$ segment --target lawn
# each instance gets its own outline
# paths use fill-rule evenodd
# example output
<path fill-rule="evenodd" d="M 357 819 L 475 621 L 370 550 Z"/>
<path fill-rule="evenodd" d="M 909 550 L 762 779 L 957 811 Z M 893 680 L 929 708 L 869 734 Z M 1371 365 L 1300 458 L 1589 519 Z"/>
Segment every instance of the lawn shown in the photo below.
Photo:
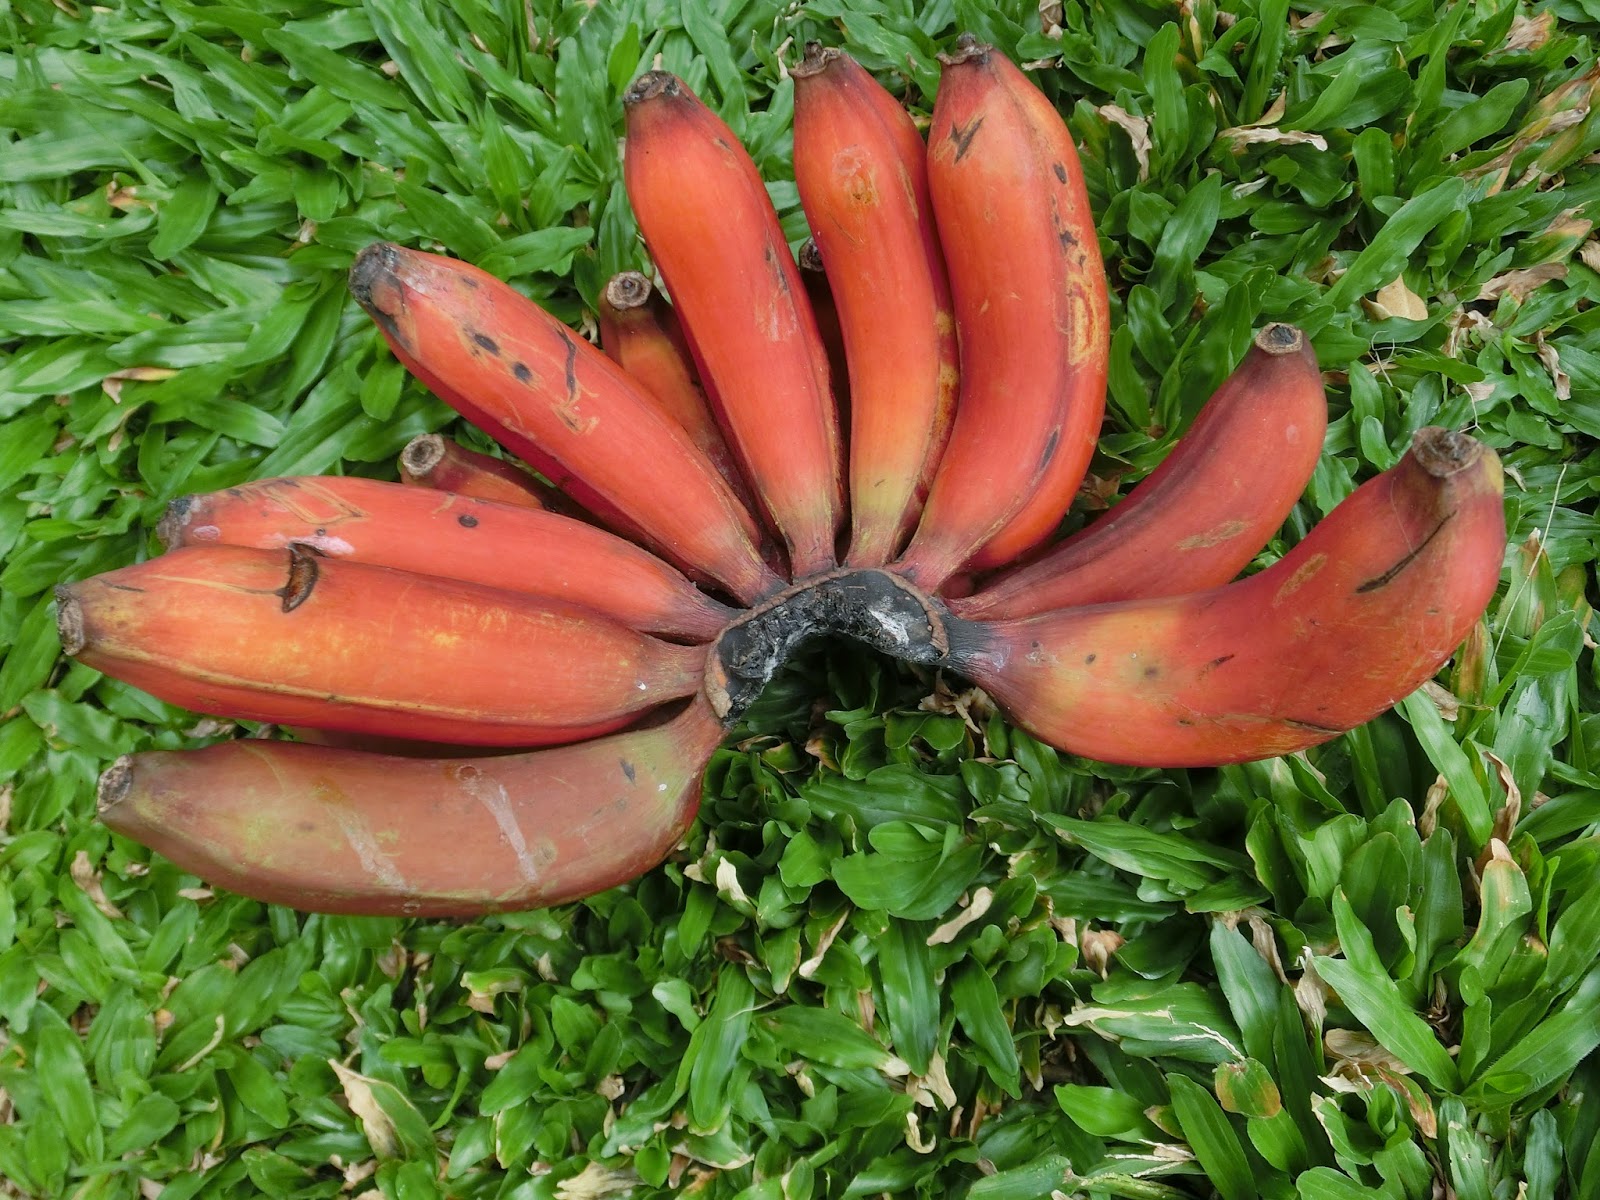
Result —
<path fill-rule="evenodd" d="M 1600 687 L 1592 620 L 1600 481 L 1600 1 L 1471 0 L 980 3 L 975 0 L 617 0 L 276 0 L 234 7 L 189 0 L 14 0 L 0 7 L 0 1172 L 0 1194 L 28 1197 L 717 1197 L 768 1200 L 868 1196 L 1552 1200 L 1600 1192 Z M 1499 596 L 1439 679 L 1375 721 L 1305 754 L 1224 769 L 1123 769 L 1061 754 L 1010 728 L 966 685 L 829 642 L 781 674 L 716 756 L 688 843 L 636 883 L 561 908 L 461 922 L 309 916 L 216 891 L 95 821 L 95 778 L 120 753 L 201 745 L 245 730 L 171 707 L 61 655 L 50 588 L 158 553 L 154 526 L 173 498 L 267 476 L 342 472 L 392 480 L 405 442 L 433 429 L 490 445 L 404 372 L 345 286 L 355 253 L 381 238 L 478 263 L 590 333 L 599 289 L 614 271 L 648 266 L 620 181 L 621 90 L 648 66 L 675 71 L 724 115 L 759 163 L 793 242 L 806 236 L 790 164 L 794 64 L 808 39 L 844 46 L 921 115 L 938 89 L 937 56 L 968 29 L 1028 66 L 1079 140 L 1113 293 L 1108 415 L 1077 522 L 1154 468 L 1267 321 L 1293 321 L 1313 337 L 1333 419 L 1312 485 L 1256 566 L 1267 566 L 1430 423 L 1469 430 L 1503 456 L 1509 538 Z"/>

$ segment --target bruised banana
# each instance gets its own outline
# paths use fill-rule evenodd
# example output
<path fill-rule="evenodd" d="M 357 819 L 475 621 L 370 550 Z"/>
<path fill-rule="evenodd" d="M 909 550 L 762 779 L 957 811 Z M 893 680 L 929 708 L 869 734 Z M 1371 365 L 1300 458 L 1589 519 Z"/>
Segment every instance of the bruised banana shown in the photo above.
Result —
<path fill-rule="evenodd" d="M 215 546 L 186 549 L 57 589 L 60 636 L 68 655 L 184 708 L 233 718 L 474 745 L 541 745 L 572 741 L 616 730 L 646 710 L 697 690 L 703 677 L 706 650 L 653 639 L 581 608 L 442 578 L 323 558 L 308 548 L 273 551 Z"/>
<path fill-rule="evenodd" d="M 111 829 L 137 840 L 211 883 L 262 901 L 328 913 L 457 917 L 548 906 L 581 898 L 634 879 L 662 861 L 699 811 L 702 773 L 725 733 L 722 724 L 699 697 L 678 715 L 662 724 L 573 745 L 495 757 L 414 759 L 287 743 L 243 739 L 185 752 L 151 752 L 125 756 L 105 772 L 99 784 L 99 816 Z"/>
<path fill-rule="evenodd" d="M 792 578 L 828 570 L 835 564 L 835 541 L 843 516 L 841 445 L 825 350 L 802 281 L 760 173 L 731 130 L 677 76 L 651 70 L 634 81 L 624 94 L 627 136 L 623 175 L 636 220 L 687 333 L 701 376 L 748 478 L 787 546 Z"/>
<path fill-rule="evenodd" d="M 552 480 L 582 506 L 614 526 L 637 533 L 682 568 L 717 582 L 747 603 L 783 586 L 760 556 L 755 522 L 705 456 L 621 368 L 580 336 L 494 276 L 456 260 L 379 242 L 363 251 L 352 268 L 349 286 L 407 368 L 453 407 Z"/>
<path fill-rule="evenodd" d="M 1465 435 L 1430 427 L 1419 431 L 1402 462 L 1358 488 L 1276 565 L 1242 581 L 1189 595 L 1074 608 L 996 623 L 949 621 L 949 666 L 986 689 L 1015 722 L 1053 746 L 1102 761 L 1162 767 L 1216 765 L 1286 754 L 1328 740 L 1384 712 L 1432 676 L 1468 634 L 1496 590 L 1505 544 L 1501 467 L 1493 451 Z"/>
<path fill-rule="evenodd" d="M 167 547 L 226 545 L 267 549 L 304 545 L 328 557 L 444 577 L 582 606 L 641 631 L 698 642 L 710 641 L 732 616 L 731 610 L 711 599 L 656 556 L 606 531 L 557 514 L 354 477 L 283 477 L 252 482 L 219 492 L 181 497 L 171 505 L 156 531 Z"/>
<path fill-rule="evenodd" d="M 1188 431 L 1156 469 L 1108 513 L 1029 564 L 998 574 L 973 595 L 947 602 L 954 613 L 967 619 L 1000 620 L 1089 604 L 1182 594 L 1218 586 L 1234 578 L 1280 527 L 1306 487 L 1319 459 L 1327 423 L 1326 399 L 1314 353 L 1300 329 L 1274 323 L 1260 330 L 1244 360 L 1207 402 Z"/>
<path fill-rule="evenodd" d="M 914 537 L 895 568 L 919 586 L 934 590 L 966 563 L 973 570 L 1005 563 L 1049 535 L 1063 518 L 1088 467 L 1103 414 L 1109 343 L 1106 281 L 1076 150 L 1060 115 L 1019 69 L 992 48 L 965 36 L 944 63 L 927 149 L 929 186 L 949 276 L 960 346 L 961 387 L 955 422 Z"/>
<path fill-rule="evenodd" d="M 811 43 L 804 61 L 790 72 L 795 81 L 794 160 L 796 182 L 837 310 L 849 373 L 851 539 L 845 562 L 860 567 L 882 566 L 900 550 L 916 521 L 954 418 L 958 370 L 955 324 L 929 197 L 924 145 L 909 115 L 866 70 L 842 52 Z"/>

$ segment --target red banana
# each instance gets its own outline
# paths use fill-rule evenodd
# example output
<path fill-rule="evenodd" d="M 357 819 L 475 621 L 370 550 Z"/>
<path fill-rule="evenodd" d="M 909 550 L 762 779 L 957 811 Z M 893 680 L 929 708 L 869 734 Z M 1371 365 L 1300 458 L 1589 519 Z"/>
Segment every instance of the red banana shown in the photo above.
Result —
<path fill-rule="evenodd" d="M 99 789 L 100 818 L 111 828 L 152 848 L 208 882 L 260 900 L 320 912 L 462 918 L 560 904 L 627 882 L 660 863 L 689 826 L 699 807 L 702 773 L 724 734 L 722 724 L 698 696 L 681 714 L 662 724 L 575 745 L 493 757 L 421 760 L 261 740 L 236 740 L 193 751 L 143 753 L 121 758 L 102 776 Z"/>
<path fill-rule="evenodd" d="M 442 578 L 323 558 L 309 549 L 270 551 L 216 546 L 185 549 L 57 589 L 60 633 L 67 654 L 181 707 L 229 717 L 454 743 L 522 746 L 573 741 L 620 728 L 645 710 L 695 691 L 702 682 L 706 650 L 652 639 L 581 608 Z"/>
<path fill-rule="evenodd" d="M 1498 583 L 1505 544 L 1501 467 L 1494 453 L 1468 436 L 1430 427 L 1419 431 L 1402 462 L 1357 489 L 1277 564 L 1245 580 L 1195 594 L 1075 608 L 995 623 L 949 621 L 950 665 L 988 691 L 1014 721 L 1050 744 L 1102 761 L 1151 766 L 1214 765 L 1282 755 L 1328 740 L 1393 706 L 1436 672 L 1479 619 Z"/>
<path fill-rule="evenodd" d="M 835 303 L 849 369 L 851 541 L 845 560 L 852 566 L 880 566 L 896 555 L 915 524 L 954 417 L 959 362 L 949 290 L 930 205 L 924 145 L 910 117 L 864 68 L 842 52 L 812 44 L 792 75 L 795 81 L 795 177 Z"/>
<path fill-rule="evenodd" d="M 761 560 L 755 522 L 687 433 L 668 418 L 629 376 L 580 336 L 494 276 L 459 261 L 379 242 L 363 251 L 352 268 L 349 285 L 402 362 L 440 397 L 540 471 L 585 508 L 617 527 L 637 531 L 676 564 L 720 584 L 747 603 L 778 590 L 782 582 Z"/>
<path fill-rule="evenodd" d="M 509 462 L 470 450 L 436 433 L 420 435 L 407 444 L 399 457 L 399 471 L 402 483 L 525 508 L 546 508 L 544 488 L 530 473 Z"/>
<path fill-rule="evenodd" d="M 353 477 L 285 477 L 252 482 L 220 492 L 187 496 L 173 502 L 157 533 L 169 547 L 219 544 L 269 549 L 303 544 L 329 557 L 445 577 L 584 606 L 638 630 L 686 640 L 710 641 L 734 613 L 702 593 L 680 574 L 653 555 L 604 530 L 556 514 Z"/>
<path fill-rule="evenodd" d="M 843 510 L 841 448 L 825 350 L 795 262 L 757 168 L 731 131 L 678 77 L 652 70 L 634 81 L 623 95 L 628 130 L 623 174 L 634 214 L 685 329 L 709 394 L 720 407 L 724 426 L 754 488 L 788 546 L 791 574 L 797 578 L 832 568 Z"/>
<path fill-rule="evenodd" d="M 1027 565 L 1000 573 L 973 595 L 947 602 L 954 613 L 968 619 L 999 620 L 1094 603 L 1183 594 L 1217 586 L 1235 578 L 1282 524 L 1304 490 L 1319 459 L 1327 423 L 1326 400 L 1314 353 L 1300 329 L 1275 323 L 1260 330 L 1244 360 L 1203 407 L 1190 429 L 1162 463 L 1104 516 Z"/>
<path fill-rule="evenodd" d="M 897 569 L 922 588 L 935 589 L 966 563 L 973 569 L 1005 563 L 1049 535 L 1064 516 L 1087 469 L 1103 414 L 1109 342 L 1106 280 L 1076 150 L 1060 115 L 1019 69 L 998 52 L 965 35 L 945 64 L 933 115 L 928 154 L 929 187 L 946 259 L 960 342 L 961 389 L 955 423 L 916 532 Z"/>
<path fill-rule="evenodd" d="M 603 290 L 598 310 L 602 350 L 640 384 L 666 415 L 683 427 L 747 507 L 753 505 L 753 499 L 696 375 L 691 354 L 674 309 L 642 273 L 629 271 L 614 276 Z"/>

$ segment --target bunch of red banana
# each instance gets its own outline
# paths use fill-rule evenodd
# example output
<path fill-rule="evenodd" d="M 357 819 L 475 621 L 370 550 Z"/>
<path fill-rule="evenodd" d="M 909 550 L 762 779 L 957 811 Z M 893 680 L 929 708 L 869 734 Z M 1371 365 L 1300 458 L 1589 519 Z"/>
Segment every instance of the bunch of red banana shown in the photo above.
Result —
<path fill-rule="evenodd" d="M 1384 711 L 1435 673 L 1481 615 L 1498 582 L 1504 539 L 1497 458 L 1466 435 L 1424 428 L 1398 466 L 1368 481 L 1274 566 L 1232 583 L 1286 520 L 1319 460 L 1327 418 L 1321 378 L 1308 340 L 1293 326 L 1269 324 L 1160 467 L 1096 522 L 1049 546 L 1085 475 L 1101 424 L 1109 347 L 1107 286 L 1075 147 L 1059 114 L 1022 72 L 994 50 L 963 38 L 946 63 L 926 143 L 901 105 L 848 56 L 813 46 L 795 69 L 795 175 L 823 275 L 800 272 L 757 169 L 726 125 L 673 76 L 649 71 L 627 90 L 626 188 L 666 294 L 636 273 L 612 279 L 598 308 L 603 352 L 496 277 L 450 258 L 378 243 L 356 259 L 350 287 L 408 369 L 527 467 L 428 435 L 401 456 L 402 485 L 347 477 L 270 479 L 177 502 L 161 525 L 165 556 L 58 589 L 66 651 L 182 707 L 294 729 L 298 742 L 246 737 L 194 752 L 137 754 L 116 763 L 100 784 L 103 819 L 209 880 L 262 899 L 326 911 L 465 915 L 561 902 L 628 880 L 662 859 L 696 814 L 703 770 L 725 734 L 801 640 L 839 632 L 908 661 L 951 669 L 987 689 L 1014 721 L 1061 749 L 1127 764 L 1208 765 L 1287 753 L 1324 741 Z"/>

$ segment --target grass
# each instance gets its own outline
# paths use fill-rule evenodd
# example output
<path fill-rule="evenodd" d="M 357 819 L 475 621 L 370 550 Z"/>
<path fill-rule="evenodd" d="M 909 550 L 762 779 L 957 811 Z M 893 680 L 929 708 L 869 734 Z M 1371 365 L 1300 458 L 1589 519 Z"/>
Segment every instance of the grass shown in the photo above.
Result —
<path fill-rule="evenodd" d="M 0 13 L 0 887 L 0 1193 L 32 1197 L 641 1197 L 674 1193 L 759 1200 L 871 1196 L 1549 1200 L 1600 1195 L 1600 710 L 1592 628 L 1600 471 L 1599 6 L 1595 0 L 1221 4 L 707 0 L 563 4 L 555 0 L 288 0 L 234 7 L 183 0 L 12 0 Z M 1329 381 L 1333 421 L 1318 474 L 1265 563 L 1431 423 L 1470 428 L 1505 457 L 1510 541 L 1501 596 L 1435 688 L 1311 754 L 1221 770 L 1129 771 L 1055 754 L 986 713 L 979 699 L 833 645 L 783 675 L 711 770 L 702 818 L 683 852 L 633 885 L 560 909 L 459 924 L 309 917 L 213 891 L 94 822 L 93 782 L 119 752 L 200 744 L 233 731 L 60 658 L 48 588 L 151 553 L 150 529 L 172 497 L 265 475 L 343 471 L 385 477 L 410 436 L 442 427 L 483 445 L 397 366 L 343 287 L 353 253 L 379 237 L 452 252 L 503 275 L 577 325 L 611 271 L 645 265 L 618 178 L 619 90 L 658 59 L 713 102 L 751 147 L 796 240 L 804 234 L 788 161 L 791 89 L 781 67 L 808 37 L 843 44 L 924 113 L 937 85 L 936 51 L 966 27 L 1031 64 L 1080 139 L 1114 289 L 1113 381 L 1096 476 L 1126 485 L 1153 467 L 1264 321 L 1292 320 L 1311 332 Z"/>

